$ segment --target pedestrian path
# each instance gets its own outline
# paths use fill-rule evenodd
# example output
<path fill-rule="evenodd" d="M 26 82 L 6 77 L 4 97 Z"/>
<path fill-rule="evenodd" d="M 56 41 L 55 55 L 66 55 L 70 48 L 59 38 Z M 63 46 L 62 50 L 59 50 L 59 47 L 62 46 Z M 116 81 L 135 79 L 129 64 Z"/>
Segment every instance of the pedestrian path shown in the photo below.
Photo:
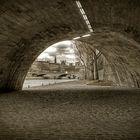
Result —
<path fill-rule="evenodd" d="M 126 89 L 110 88 L 99 88 L 93 89 L 89 88 L 82 89 L 81 87 L 85 85 L 79 85 L 75 83 L 71 83 L 59 84 L 59 85 L 63 85 L 61 89 L 60 86 L 58 86 L 55 90 L 51 90 L 57 86 L 52 85 L 50 89 L 36 90 L 26 90 L 18 92 L 0 94 L 0 140 L 139 140 L 140 138 L 140 90 L 136 89 L 130 90 Z M 63 86 L 67 87 L 69 84 L 69 89 Z"/>

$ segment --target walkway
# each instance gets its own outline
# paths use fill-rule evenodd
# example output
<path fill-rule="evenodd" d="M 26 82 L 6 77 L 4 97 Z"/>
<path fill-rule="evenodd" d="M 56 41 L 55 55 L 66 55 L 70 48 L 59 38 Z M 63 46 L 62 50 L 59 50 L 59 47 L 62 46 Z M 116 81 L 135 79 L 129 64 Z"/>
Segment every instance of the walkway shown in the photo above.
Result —
<path fill-rule="evenodd" d="M 77 79 L 45 79 L 40 78 L 36 79 L 28 79 L 24 81 L 23 88 L 24 89 L 35 87 L 40 86 L 53 85 L 51 84 L 61 83 L 73 81 L 77 81 Z"/>
<path fill-rule="evenodd" d="M 105 87 L 94 87 L 94 90 L 90 85 L 90 89 L 88 86 L 84 89 L 83 85 L 79 85 L 75 82 L 72 86 L 72 83 L 59 84 L 56 86 L 51 86 L 47 89 L 33 90 L 23 91 L 4 94 L 0 94 L 0 140 L 139 140 L 140 138 L 140 90 L 136 89 L 132 89 L 130 90 L 123 88 L 122 89 Z"/>

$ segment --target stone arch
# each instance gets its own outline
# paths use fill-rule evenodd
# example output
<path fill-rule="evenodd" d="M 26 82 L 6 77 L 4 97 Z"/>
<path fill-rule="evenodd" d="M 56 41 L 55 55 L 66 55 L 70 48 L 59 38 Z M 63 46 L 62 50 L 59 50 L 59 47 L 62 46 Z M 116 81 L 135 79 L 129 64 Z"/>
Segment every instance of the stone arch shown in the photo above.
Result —
<path fill-rule="evenodd" d="M 139 50 L 140 52 L 140 46 L 138 42 L 131 38 L 122 34 L 123 33 L 113 32 L 108 32 L 104 34 L 102 31 L 100 38 L 98 34 L 98 33 L 87 40 L 89 41 L 91 46 L 93 45 L 96 48 L 102 52 L 107 60 L 115 79 L 116 84 L 120 85 L 121 86 L 135 87 L 139 87 L 140 83 L 140 78 L 139 80 L 140 75 L 139 71 L 140 69 L 139 64 L 140 66 L 139 58 L 140 60 Z"/>
<path fill-rule="evenodd" d="M 48 1 L 50 0 L 36 1 L 8 0 L 6 1 L 1 1 L 0 8 L 0 32 L 1 30 L 0 39 L 0 83 L 0 89 L 7 90 L 20 90 L 26 74 L 30 66 L 37 56 L 48 46 L 62 40 L 67 39 L 71 39 L 74 37 L 86 34 L 88 33 L 88 28 L 83 20 L 77 7 L 74 0 L 66 1 L 60 0 Z M 95 32 L 88 38 L 83 40 L 91 43 L 95 47 L 99 50 L 103 52 L 106 57 L 114 70 L 118 75 L 121 85 L 125 85 L 130 86 L 139 87 L 140 75 L 140 44 L 139 46 L 140 38 L 140 20 L 139 16 L 140 8 L 140 2 L 136 0 L 131 1 L 131 0 L 118 1 L 114 0 L 86 0 L 88 1 L 81 0 L 84 9 Z M 126 82 L 129 78 L 129 84 Z"/>
<path fill-rule="evenodd" d="M 104 78 L 107 80 L 109 80 L 113 81 L 115 85 L 121 86 L 132 87 L 139 87 L 139 62 L 137 59 L 139 56 L 139 44 L 138 44 L 133 40 L 122 35 L 122 34 L 114 32 L 111 32 L 106 34 L 106 38 L 101 40 L 101 35 L 99 39 L 96 35 L 95 35 L 87 39 L 85 39 L 79 40 L 82 42 L 83 46 L 86 45 L 92 50 L 94 48 L 98 49 L 103 55 L 105 59 L 104 66 L 105 74 Z M 133 46 L 134 49 L 136 50 L 131 52 L 130 46 Z M 118 45 L 114 47 L 115 44 L 117 44 L 117 42 L 121 44 L 120 46 Z M 121 48 L 120 47 L 126 46 L 127 43 L 127 47 Z M 132 57 L 132 55 L 136 55 L 136 59 L 135 57 Z M 108 40 L 108 37 L 109 38 L 111 39 Z M 101 44 L 104 43 L 104 45 Z M 111 44 L 114 43 L 114 45 Z M 129 52 L 127 51 L 128 49 L 129 51 Z M 111 35 L 112 37 L 109 36 Z M 79 48 L 80 50 L 80 45 Z M 133 64 L 133 68 L 132 66 Z"/>

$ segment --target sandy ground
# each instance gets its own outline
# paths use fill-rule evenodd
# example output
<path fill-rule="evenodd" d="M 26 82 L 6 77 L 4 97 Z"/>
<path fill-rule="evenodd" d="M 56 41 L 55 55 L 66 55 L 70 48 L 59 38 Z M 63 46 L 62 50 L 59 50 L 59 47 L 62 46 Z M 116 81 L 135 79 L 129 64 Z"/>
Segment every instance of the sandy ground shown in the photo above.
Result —
<path fill-rule="evenodd" d="M 99 87 L 87 86 L 83 84 L 73 83 L 69 83 L 46 86 L 42 89 L 38 87 L 37 90 L 32 90 L 17 92 L 0 94 L 0 140 L 140 140 L 140 89 L 131 89 L 131 90 L 123 88 L 122 89 L 105 87 Z"/>

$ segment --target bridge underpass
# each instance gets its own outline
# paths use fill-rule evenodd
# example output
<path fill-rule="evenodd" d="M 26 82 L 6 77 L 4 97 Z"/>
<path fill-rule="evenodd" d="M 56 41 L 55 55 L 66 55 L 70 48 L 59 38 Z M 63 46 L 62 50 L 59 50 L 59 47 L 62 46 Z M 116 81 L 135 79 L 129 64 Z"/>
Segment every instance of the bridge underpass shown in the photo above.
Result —
<path fill-rule="evenodd" d="M 118 1 L 112 0 L 108 1 L 98 0 L 93 1 L 89 0 L 85 1 L 81 0 L 81 4 L 87 16 L 93 31 L 89 30 L 87 25 L 74 0 L 67 1 L 57 0 L 51 1 L 45 0 L 41 1 L 25 0 L 8 0 L 6 1 L 2 0 L 0 3 L 0 73 L 0 89 L 1 93 L 0 98 L 0 138 L 5 139 L 59 139 L 140 139 L 140 114 L 139 101 L 140 97 L 139 93 L 140 79 L 140 40 L 139 36 L 140 32 L 140 20 L 139 16 L 140 8 L 140 2 L 136 0 L 130 1 L 131 0 Z M 79 40 L 89 44 L 100 51 L 106 58 L 112 70 L 117 83 L 126 88 L 92 89 L 73 89 L 61 90 L 25 91 L 21 91 L 23 83 L 29 68 L 38 55 L 48 46 L 60 41 L 72 39 L 80 36 Z M 88 37 L 81 37 L 88 34 L 92 35 Z"/>

